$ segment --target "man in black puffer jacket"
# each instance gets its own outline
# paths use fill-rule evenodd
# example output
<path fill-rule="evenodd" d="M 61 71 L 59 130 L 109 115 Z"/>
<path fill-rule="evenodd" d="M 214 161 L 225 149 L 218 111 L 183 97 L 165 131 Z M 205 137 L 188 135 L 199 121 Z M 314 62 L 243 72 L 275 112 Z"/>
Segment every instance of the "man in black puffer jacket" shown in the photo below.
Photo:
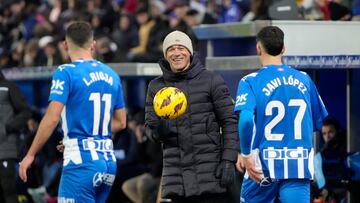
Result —
<path fill-rule="evenodd" d="M 16 178 L 16 163 L 18 158 L 17 149 L 17 137 L 22 129 L 26 127 L 26 123 L 31 116 L 31 112 L 24 98 L 19 89 L 14 82 L 6 80 L 0 70 L 0 192 L 0 202 L 13 203 L 17 203 Z"/>
<path fill-rule="evenodd" d="M 233 112 L 234 102 L 230 96 L 228 88 L 220 75 L 205 69 L 197 55 L 193 53 L 191 39 L 184 33 L 177 30 L 167 35 L 163 43 L 163 50 L 165 58 L 159 61 L 163 75 L 152 80 L 148 87 L 146 102 L 146 133 L 149 138 L 163 143 L 162 198 L 171 198 L 173 202 L 233 202 L 226 193 L 227 187 L 233 184 L 235 176 L 235 165 L 239 148 L 239 142 L 237 132 L 237 117 Z M 182 90 L 187 98 L 187 109 L 185 114 L 174 120 L 168 120 L 160 119 L 155 113 L 153 107 L 153 99 L 157 91 L 166 86 L 173 86 Z"/>

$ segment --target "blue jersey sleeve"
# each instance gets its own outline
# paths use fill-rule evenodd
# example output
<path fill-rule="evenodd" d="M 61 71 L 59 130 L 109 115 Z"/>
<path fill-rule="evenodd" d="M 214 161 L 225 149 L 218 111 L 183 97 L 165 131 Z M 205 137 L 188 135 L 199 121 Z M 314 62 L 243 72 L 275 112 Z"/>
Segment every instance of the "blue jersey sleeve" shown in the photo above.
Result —
<path fill-rule="evenodd" d="M 67 102 L 70 90 L 70 78 L 68 72 L 64 69 L 60 67 L 56 69 L 54 74 L 53 76 L 51 88 L 49 98 L 48 100 L 51 101 L 58 101 L 66 105 L 66 101 Z"/>
<path fill-rule="evenodd" d="M 321 129 L 323 119 L 328 115 L 328 113 L 322 100 L 313 82 L 311 80 L 311 85 L 310 83 L 311 88 L 310 92 L 311 96 L 311 105 L 313 121 L 314 130 L 318 130 Z"/>
<path fill-rule="evenodd" d="M 254 111 L 256 107 L 256 103 L 255 96 L 251 87 L 249 83 L 246 79 L 247 78 L 242 78 L 244 79 L 241 79 L 238 85 L 236 100 L 235 108 L 234 111 L 240 111 L 245 109 L 249 110 Z"/>
<path fill-rule="evenodd" d="M 123 92 L 121 80 L 119 77 L 119 88 L 117 96 L 115 105 L 115 109 L 120 109 L 125 107 L 124 97 Z"/>
<path fill-rule="evenodd" d="M 240 112 L 238 124 L 238 130 L 240 141 L 240 150 L 243 155 L 249 155 L 251 151 L 251 143 L 252 137 L 254 130 L 254 122 L 253 120 L 254 114 L 252 111 L 246 110 L 244 110 Z"/>

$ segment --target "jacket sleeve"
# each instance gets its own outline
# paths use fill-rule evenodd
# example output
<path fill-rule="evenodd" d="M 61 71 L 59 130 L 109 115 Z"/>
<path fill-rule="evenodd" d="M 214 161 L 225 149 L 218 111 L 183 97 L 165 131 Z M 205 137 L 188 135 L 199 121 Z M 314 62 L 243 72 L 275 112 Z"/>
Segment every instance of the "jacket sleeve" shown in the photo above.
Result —
<path fill-rule="evenodd" d="M 8 133 L 11 133 L 18 132 L 25 127 L 27 122 L 31 117 L 31 112 L 29 107 L 24 97 L 21 93 L 20 89 L 14 84 L 10 82 L 9 87 L 9 91 L 11 103 L 13 107 L 15 112 L 15 116 L 6 123 L 6 129 Z"/>
<path fill-rule="evenodd" d="M 229 90 L 223 79 L 220 75 L 216 74 L 212 77 L 211 90 L 211 95 L 215 113 L 218 122 L 221 127 L 222 134 L 223 138 L 223 146 L 222 159 L 231 161 L 236 162 L 239 149 L 239 141 L 237 129 L 237 115 L 234 111 L 234 100 L 231 98 Z"/>
<path fill-rule="evenodd" d="M 157 129 L 159 121 L 159 119 L 157 115 L 155 113 L 153 106 L 153 99 L 156 93 L 155 90 L 154 81 L 151 81 L 148 86 L 147 94 L 146 96 L 145 115 L 145 131 L 146 135 L 149 139 L 153 141 L 158 142 L 160 141 L 160 137 L 158 133 L 157 134 Z"/>

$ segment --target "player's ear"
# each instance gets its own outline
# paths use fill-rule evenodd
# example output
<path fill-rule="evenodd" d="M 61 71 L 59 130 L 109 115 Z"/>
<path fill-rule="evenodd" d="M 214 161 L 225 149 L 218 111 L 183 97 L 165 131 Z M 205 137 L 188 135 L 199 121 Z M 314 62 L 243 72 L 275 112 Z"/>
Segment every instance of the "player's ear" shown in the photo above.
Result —
<path fill-rule="evenodd" d="M 285 46 L 283 46 L 281 53 L 281 55 L 283 55 L 285 51 Z"/>
<path fill-rule="evenodd" d="M 68 51 L 69 47 L 69 46 L 66 40 L 63 41 L 63 46 L 66 51 Z"/>
<path fill-rule="evenodd" d="M 259 42 L 257 42 L 256 45 L 256 52 L 258 56 L 260 56 L 262 52 L 262 50 Z"/>
<path fill-rule="evenodd" d="M 94 39 L 91 44 L 91 50 L 94 51 L 96 46 L 96 41 Z"/>

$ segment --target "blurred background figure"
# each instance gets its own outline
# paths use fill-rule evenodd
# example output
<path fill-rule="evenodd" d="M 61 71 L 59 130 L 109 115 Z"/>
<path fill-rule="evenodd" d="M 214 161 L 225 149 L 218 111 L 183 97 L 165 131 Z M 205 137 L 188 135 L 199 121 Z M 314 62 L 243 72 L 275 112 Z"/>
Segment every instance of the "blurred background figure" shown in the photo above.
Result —
<path fill-rule="evenodd" d="M 38 43 L 39 47 L 41 50 L 43 57 L 42 55 L 43 58 L 40 64 L 42 66 L 47 66 L 54 67 L 54 66 L 62 64 L 62 59 L 59 49 L 58 51 L 57 43 L 53 37 L 49 36 L 45 36 L 41 38 L 40 39 Z"/>
<path fill-rule="evenodd" d="M 146 47 L 148 43 L 150 36 L 150 32 L 152 28 L 155 24 L 155 22 L 150 15 L 146 7 L 141 7 L 140 9 L 139 7 L 136 13 L 136 19 L 139 25 L 139 29 L 138 33 L 139 39 L 139 43 L 137 47 L 131 48 L 129 53 L 128 54 L 128 60 L 134 62 L 139 62 L 137 56 L 141 55 L 146 53 Z"/>
<path fill-rule="evenodd" d="M 144 109 L 136 115 L 136 121 L 135 134 L 138 145 L 137 147 L 141 163 L 147 167 L 147 171 L 140 175 L 132 178 L 124 182 L 122 186 L 123 191 L 132 202 L 137 203 L 150 203 L 155 202 L 159 186 L 162 173 L 162 148 L 160 143 L 156 143 L 149 140 L 145 134 L 145 127 L 144 116 L 145 118 Z"/>
<path fill-rule="evenodd" d="M 321 147 L 321 151 L 323 158 L 328 159 L 336 159 L 340 160 L 345 158 L 346 154 L 346 131 L 341 128 L 338 120 L 334 118 L 328 118 L 323 121 L 323 125 L 321 130 L 323 141 L 324 143 L 322 149 Z"/>
<path fill-rule="evenodd" d="M 149 37 L 147 41 L 146 47 L 146 51 L 144 53 L 136 54 L 133 59 L 133 61 L 142 62 L 157 62 L 162 56 L 162 41 L 168 33 L 169 31 L 169 24 L 168 20 L 164 14 L 166 7 L 164 3 L 162 1 L 158 0 L 153 0 L 155 1 L 151 1 L 150 8 L 150 15 L 155 24 L 150 28 L 149 33 Z"/>
<path fill-rule="evenodd" d="M 96 40 L 96 48 L 95 50 L 97 59 L 101 60 L 102 61 L 113 62 L 115 58 L 116 52 L 118 48 L 115 42 L 114 42 L 106 35 L 100 35 Z"/>
<path fill-rule="evenodd" d="M 23 61 L 23 65 L 26 67 L 31 67 L 40 66 L 41 64 L 41 58 L 39 52 L 38 39 L 34 38 L 27 43 L 25 49 Z"/>
<path fill-rule="evenodd" d="M 48 142 L 44 146 L 36 158 L 32 167 L 29 171 L 29 181 L 26 185 L 27 187 L 27 191 L 30 195 L 32 199 L 35 203 L 56 203 L 57 199 L 58 192 L 58 188 L 60 181 L 62 166 L 62 153 L 55 149 L 58 144 L 62 139 L 62 134 L 61 127 L 57 126 L 55 130 L 52 134 Z M 22 152 L 20 157 L 23 158 L 26 154 L 27 150 L 29 149 L 34 138 L 40 122 L 42 116 L 38 113 L 34 111 L 33 116 L 27 123 L 27 129 L 25 132 L 26 136 L 22 148 L 23 146 Z M 25 184 L 21 180 L 21 184 Z"/>
<path fill-rule="evenodd" d="M 114 31 L 112 35 L 112 40 L 116 43 L 117 47 L 117 52 L 116 50 L 114 61 L 117 62 L 126 62 L 128 61 L 126 56 L 131 48 L 135 47 L 139 44 L 138 33 L 138 28 L 137 28 L 135 20 L 132 14 L 126 13 L 121 13 L 117 22 L 117 26 L 114 26 Z"/>
<path fill-rule="evenodd" d="M 219 23 L 224 23 L 237 22 L 241 20 L 242 15 L 240 10 L 236 2 L 236 0 L 222 0 L 222 3 L 219 18 Z"/>
<path fill-rule="evenodd" d="M 252 0 L 251 2 L 250 11 L 243 16 L 242 21 L 245 22 L 253 21 L 258 20 L 270 20 L 270 18 L 268 10 L 269 6 L 273 3 L 272 2 L 271 0 Z"/>
<path fill-rule="evenodd" d="M 338 120 L 330 117 L 323 120 L 323 125 L 321 130 L 322 140 L 323 144 L 320 150 L 322 164 L 322 168 L 323 178 L 325 178 L 325 185 L 321 188 L 312 185 L 314 195 L 317 199 L 321 199 L 327 202 L 336 203 L 344 201 L 346 198 L 346 192 L 347 184 L 351 178 L 351 172 L 346 163 L 347 154 L 346 147 L 346 131 L 342 129 Z"/>
<path fill-rule="evenodd" d="M 130 202 L 130 199 L 126 196 L 122 190 L 123 183 L 129 179 L 142 174 L 148 171 L 147 167 L 141 163 L 139 156 L 137 138 L 136 140 L 135 130 L 140 120 L 144 120 L 139 115 L 139 114 L 143 115 L 140 110 L 136 109 L 128 111 L 127 128 L 115 134 L 113 138 L 115 156 L 117 160 L 117 172 L 114 183 L 106 203 L 116 203 L 123 202 L 121 203 Z"/>
<path fill-rule="evenodd" d="M 355 21 L 360 21 L 360 0 L 353 0 L 352 3 L 353 1 L 352 6 L 352 16 L 353 14 L 352 20 Z"/>

